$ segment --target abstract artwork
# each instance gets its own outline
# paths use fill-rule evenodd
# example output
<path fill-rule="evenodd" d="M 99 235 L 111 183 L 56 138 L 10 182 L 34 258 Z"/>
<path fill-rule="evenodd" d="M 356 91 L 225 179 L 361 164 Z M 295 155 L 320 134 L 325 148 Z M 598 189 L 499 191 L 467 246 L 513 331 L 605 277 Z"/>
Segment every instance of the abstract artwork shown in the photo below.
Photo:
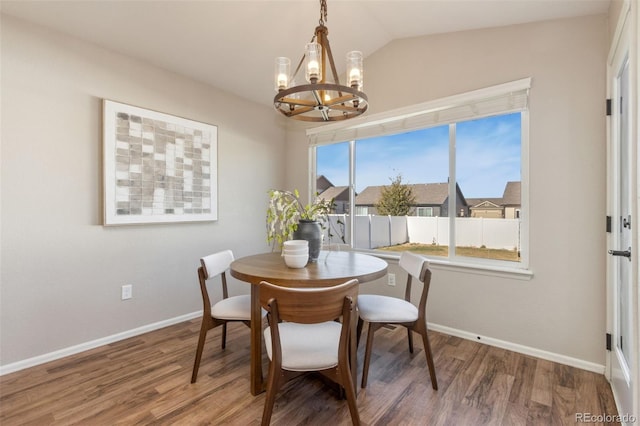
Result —
<path fill-rule="evenodd" d="M 217 221 L 217 126 L 207 124 L 104 99 L 103 108 L 103 125 L 104 225 L 205 221 Z"/>

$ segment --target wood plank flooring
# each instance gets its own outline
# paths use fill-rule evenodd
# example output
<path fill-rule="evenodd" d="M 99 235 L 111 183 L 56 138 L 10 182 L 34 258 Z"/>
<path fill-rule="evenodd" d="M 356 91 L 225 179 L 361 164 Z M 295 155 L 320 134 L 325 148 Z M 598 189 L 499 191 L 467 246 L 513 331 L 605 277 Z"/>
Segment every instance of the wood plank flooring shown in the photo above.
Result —
<path fill-rule="evenodd" d="M 197 383 L 192 385 L 190 379 L 200 321 L 193 320 L 42 365 L 0 377 L 0 424 L 4 426 L 19 425 L 184 425 L 201 424 L 224 425 L 259 425 L 264 402 L 264 393 L 254 397 L 249 392 L 249 329 L 240 323 L 229 325 L 227 349 L 220 350 L 220 327 L 209 332 Z M 432 390 L 421 342 L 416 339 L 414 354 L 409 354 L 405 329 L 384 328 L 376 333 L 367 389 L 359 391 L 358 404 L 362 423 L 369 425 L 549 425 L 575 424 L 576 413 L 617 415 L 610 387 L 601 375 L 434 332 L 430 334 L 439 386 L 439 391 Z M 318 377 L 311 375 L 290 382 L 277 397 L 272 425 L 349 425 L 350 418 L 346 401 L 338 399 L 335 389 Z M 360 341 L 358 380 L 362 367 L 364 341 Z"/>

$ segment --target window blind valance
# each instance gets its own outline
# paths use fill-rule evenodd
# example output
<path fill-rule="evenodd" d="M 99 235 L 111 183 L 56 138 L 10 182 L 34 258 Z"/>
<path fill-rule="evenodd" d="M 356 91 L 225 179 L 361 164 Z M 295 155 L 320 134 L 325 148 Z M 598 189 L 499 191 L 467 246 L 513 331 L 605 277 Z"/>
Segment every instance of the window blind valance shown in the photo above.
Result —
<path fill-rule="evenodd" d="M 528 96 L 532 78 L 523 79 L 466 93 L 403 108 L 310 129 L 306 131 L 310 146 L 322 145 L 380 136 L 384 136 L 463 121 L 481 118 L 497 114 L 522 111 L 528 108 Z"/>

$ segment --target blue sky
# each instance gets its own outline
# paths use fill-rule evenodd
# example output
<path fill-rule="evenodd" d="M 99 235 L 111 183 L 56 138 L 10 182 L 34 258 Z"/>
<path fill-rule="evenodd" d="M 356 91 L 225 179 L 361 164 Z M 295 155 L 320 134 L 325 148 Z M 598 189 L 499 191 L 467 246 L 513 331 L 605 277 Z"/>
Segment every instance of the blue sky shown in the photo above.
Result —
<path fill-rule="evenodd" d="M 456 131 L 456 162 L 457 179 L 464 196 L 469 198 L 502 197 L 506 181 L 520 181 L 521 151 L 521 137 L 520 114 L 516 113 L 458 123 Z M 412 184 L 446 182 L 449 174 L 449 144 L 448 125 L 408 133 L 364 140 L 356 142 L 356 191 L 360 192 L 366 187 L 372 185 L 388 185 L 395 176 L 401 173 L 403 182 Z M 335 186 L 348 185 L 348 143 L 318 147 L 317 155 L 317 170 L 319 175 L 325 175 Z"/>

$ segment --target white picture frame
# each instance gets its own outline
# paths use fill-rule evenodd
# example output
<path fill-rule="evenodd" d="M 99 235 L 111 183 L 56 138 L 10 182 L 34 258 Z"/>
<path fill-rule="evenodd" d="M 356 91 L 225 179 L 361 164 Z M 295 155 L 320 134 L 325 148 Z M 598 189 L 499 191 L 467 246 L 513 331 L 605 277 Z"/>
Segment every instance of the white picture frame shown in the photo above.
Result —
<path fill-rule="evenodd" d="M 104 226 L 114 225 L 214 221 L 218 219 L 217 187 L 217 126 L 104 99 L 103 104 L 103 132 Z"/>

